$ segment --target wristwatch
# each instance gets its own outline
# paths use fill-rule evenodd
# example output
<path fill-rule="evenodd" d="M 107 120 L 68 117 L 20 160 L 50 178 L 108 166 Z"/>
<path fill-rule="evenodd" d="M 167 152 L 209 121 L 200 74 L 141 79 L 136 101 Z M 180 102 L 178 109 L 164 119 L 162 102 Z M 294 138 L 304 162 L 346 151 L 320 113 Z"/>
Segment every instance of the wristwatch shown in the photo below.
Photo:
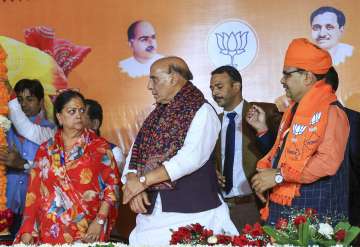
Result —
<path fill-rule="evenodd" d="M 102 219 L 96 218 L 96 222 L 100 225 L 102 225 L 106 222 Z"/>
<path fill-rule="evenodd" d="M 31 164 L 25 163 L 24 165 L 24 169 L 27 170 L 29 170 L 31 168 L 30 165 Z"/>
<path fill-rule="evenodd" d="M 34 161 L 28 160 L 27 161 L 24 165 L 24 169 L 27 170 L 31 169 L 32 168 L 34 163 L 32 162 Z"/>
<path fill-rule="evenodd" d="M 146 185 L 146 178 L 144 175 L 139 177 L 139 182 L 143 184 L 144 185 Z"/>
<path fill-rule="evenodd" d="M 100 225 L 104 225 L 106 218 L 106 216 L 102 214 L 97 214 L 96 219 L 95 219 L 98 224 Z"/>
<path fill-rule="evenodd" d="M 281 173 L 281 172 L 280 168 L 275 174 L 275 182 L 276 184 L 280 184 L 284 182 L 284 178 Z"/>

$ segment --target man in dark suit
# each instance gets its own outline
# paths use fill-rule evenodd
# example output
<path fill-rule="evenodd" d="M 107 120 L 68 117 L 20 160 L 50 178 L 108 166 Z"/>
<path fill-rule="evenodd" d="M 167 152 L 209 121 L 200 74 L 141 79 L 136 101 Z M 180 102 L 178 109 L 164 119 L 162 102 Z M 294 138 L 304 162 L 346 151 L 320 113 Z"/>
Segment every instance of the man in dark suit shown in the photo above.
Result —
<path fill-rule="evenodd" d="M 219 182 L 222 188 L 222 194 L 230 209 L 231 218 L 240 232 L 245 224 L 252 224 L 259 221 L 259 211 L 256 200 L 250 185 L 250 180 L 256 171 L 256 162 L 270 149 L 276 135 L 276 131 L 281 117 L 274 104 L 266 103 L 257 103 L 255 105 L 244 100 L 242 96 L 242 79 L 240 74 L 234 67 L 228 66 L 223 66 L 214 70 L 211 75 L 210 87 L 212 91 L 212 95 L 217 104 L 225 110 L 219 116 L 222 127 L 215 150 L 215 157 L 217 166 Z M 266 124 L 261 124 L 261 118 L 266 118 Z"/>
<path fill-rule="evenodd" d="M 349 167 L 349 220 L 352 225 L 360 226 L 360 199 L 358 195 L 360 194 L 360 133 L 360 113 L 356 111 L 352 110 L 348 108 L 344 108 L 348 118 L 350 126 L 350 132 L 345 153 L 343 162 L 348 162 L 347 167 Z M 338 74 L 334 68 L 335 67 L 331 67 L 327 73 L 325 79 L 326 83 L 330 84 L 335 92 L 338 87 L 339 83 L 339 79 Z M 358 237 L 358 243 L 360 240 Z"/>
<path fill-rule="evenodd" d="M 360 147 L 360 113 L 347 108 L 345 108 L 345 112 L 346 112 L 349 120 L 350 126 L 350 133 L 348 143 L 349 152 L 350 168 L 350 175 L 349 180 L 350 178 L 349 205 L 350 206 L 349 213 L 349 219 L 351 224 L 355 225 L 360 226 L 360 200 L 359 196 L 360 192 L 360 151 L 359 153 Z"/>

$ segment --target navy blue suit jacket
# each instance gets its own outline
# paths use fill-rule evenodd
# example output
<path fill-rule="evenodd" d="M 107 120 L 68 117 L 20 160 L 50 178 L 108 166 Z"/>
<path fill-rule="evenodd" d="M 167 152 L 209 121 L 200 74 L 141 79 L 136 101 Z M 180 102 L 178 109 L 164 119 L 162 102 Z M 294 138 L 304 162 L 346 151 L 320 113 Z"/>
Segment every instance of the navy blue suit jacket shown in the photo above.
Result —
<path fill-rule="evenodd" d="M 350 131 L 348 143 L 348 150 L 347 154 L 346 154 L 350 164 L 350 174 L 349 203 L 350 208 L 349 211 L 349 219 L 351 224 L 356 225 L 360 225 L 360 196 L 359 198 L 360 190 L 360 112 L 355 111 L 345 108 L 345 112 L 346 112 L 349 120 L 350 126 Z"/>

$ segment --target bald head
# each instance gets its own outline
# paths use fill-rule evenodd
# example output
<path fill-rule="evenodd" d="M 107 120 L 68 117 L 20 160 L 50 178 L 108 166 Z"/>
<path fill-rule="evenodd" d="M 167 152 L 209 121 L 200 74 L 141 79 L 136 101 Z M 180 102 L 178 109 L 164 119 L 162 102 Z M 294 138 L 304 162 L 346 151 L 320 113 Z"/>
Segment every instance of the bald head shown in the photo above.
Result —
<path fill-rule="evenodd" d="M 187 82 L 187 81 L 192 80 L 193 76 L 184 60 L 178 57 L 173 56 L 171 57 L 165 57 L 158 60 L 153 63 L 150 69 L 150 79 L 148 85 L 148 89 L 151 90 L 153 96 L 157 103 L 164 104 L 169 103 Z"/>
<path fill-rule="evenodd" d="M 168 72 L 170 73 L 174 73 L 172 72 L 179 74 L 184 80 L 189 81 L 193 79 L 193 76 L 188 66 L 184 60 L 182 58 L 174 56 L 168 56 L 170 57 L 165 57 L 158 60 L 153 63 L 151 67 L 156 66 L 156 67 L 167 68 Z"/>

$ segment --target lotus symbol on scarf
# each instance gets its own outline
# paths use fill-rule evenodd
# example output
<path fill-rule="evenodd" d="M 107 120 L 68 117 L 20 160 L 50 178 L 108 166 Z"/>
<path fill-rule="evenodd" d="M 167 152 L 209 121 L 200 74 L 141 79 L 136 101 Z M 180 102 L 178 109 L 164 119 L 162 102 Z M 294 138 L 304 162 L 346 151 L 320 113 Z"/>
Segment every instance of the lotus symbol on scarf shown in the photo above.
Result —
<path fill-rule="evenodd" d="M 314 125 L 320 121 L 321 116 L 321 112 L 316 112 L 313 116 L 310 122 L 311 125 Z"/>
<path fill-rule="evenodd" d="M 236 55 L 240 55 L 246 51 L 245 49 L 247 45 L 247 42 L 249 31 L 243 32 L 240 31 L 236 33 L 230 31 L 230 34 L 224 32 L 220 33 L 215 33 L 217 40 L 217 44 L 221 54 L 225 55 L 230 56 L 231 60 L 231 65 L 235 67 L 238 65 L 234 63 L 234 59 Z"/>
<path fill-rule="evenodd" d="M 307 126 L 299 124 L 294 124 L 293 127 L 293 134 L 295 135 L 299 135 L 303 134 L 303 133 L 305 130 Z"/>

